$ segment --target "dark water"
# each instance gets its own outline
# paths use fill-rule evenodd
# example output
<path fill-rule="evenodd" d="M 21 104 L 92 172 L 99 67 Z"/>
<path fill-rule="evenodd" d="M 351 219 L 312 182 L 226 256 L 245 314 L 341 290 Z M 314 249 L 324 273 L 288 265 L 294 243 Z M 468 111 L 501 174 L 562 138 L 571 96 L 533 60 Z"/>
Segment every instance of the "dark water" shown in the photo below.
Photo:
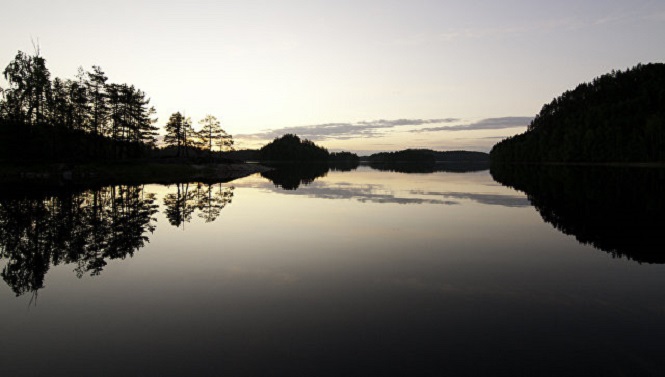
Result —
<path fill-rule="evenodd" d="M 663 171 L 651 169 L 542 168 L 528 171 L 509 169 L 436 169 L 430 173 L 407 173 L 360 168 L 351 172 L 315 168 L 272 172 L 226 183 L 33 189 L 4 187 L 0 193 L 0 268 L 0 376 L 217 376 L 221 375 L 270 376 L 384 376 L 479 376 L 660 376 L 665 374 L 665 271 L 663 245 Z"/>

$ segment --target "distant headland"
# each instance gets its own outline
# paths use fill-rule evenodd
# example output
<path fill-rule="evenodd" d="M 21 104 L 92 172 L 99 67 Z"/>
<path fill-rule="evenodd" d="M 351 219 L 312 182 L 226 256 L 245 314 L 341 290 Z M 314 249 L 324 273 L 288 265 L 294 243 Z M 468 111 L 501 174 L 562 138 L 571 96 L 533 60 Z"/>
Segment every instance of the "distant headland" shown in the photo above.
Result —
<path fill-rule="evenodd" d="M 492 162 L 505 163 L 665 163 L 665 63 L 644 64 L 625 71 L 613 71 L 595 79 L 590 83 L 582 83 L 573 90 L 567 91 L 543 107 L 524 133 L 507 138 L 494 146 L 490 153 Z"/>

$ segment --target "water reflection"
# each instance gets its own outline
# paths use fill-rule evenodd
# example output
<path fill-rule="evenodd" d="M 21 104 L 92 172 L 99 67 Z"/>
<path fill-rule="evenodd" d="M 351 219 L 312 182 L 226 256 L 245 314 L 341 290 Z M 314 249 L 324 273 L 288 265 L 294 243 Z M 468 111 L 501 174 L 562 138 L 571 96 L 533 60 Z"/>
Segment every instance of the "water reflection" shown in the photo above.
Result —
<path fill-rule="evenodd" d="M 184 226 L 185 223 L 190 222 L 195 211 L 198 211 L 198 216 L 208 222 L 214 222 L 220 214 L 222 209 L 232 201 L 234 188 L 233 186 L 226 187 L 219 183 L 214 183 L 210 184 L 200 183 L 193 184 L 187 183 L 179 183 L 174 185 L 174 190 L 166 195 L 163 202 L 165 207 L 164 211 L 170 224 L 177 227 Z"/>
<path fill-rule="evenodd" d="M 146 233 L 155 231 L 155 220 L 153 216 L 157 211 L 154 194 L 146 193 L 141 186 L 112 186 L 76 192 L 61 190 L 46 193 L 26 195 L 3 193 L 0 203 L 0 256 L 7 261 L 1 275 L 17 296 L 43 288 L 45 275 L 51 266 L 70 262 L 76 265 L 74 272 L 80 277 L 87 273 L 98 276 L 107 264 L 107 260 L 122 259 L 132 255 L 149 241 Z"/>
<path fill-rule="evenodd" d="M 296 190 L 286 190 L 257 175 L 232 182 L 235 189 L 208 183 L 137 187 L 118 186 L 101 189 L 56 190 L 32 194 L 1 195 L 3 240 L 12 235 L 11 223 L 25 235 L 2 243 L 3 257 L 0 268 L 24 258 L 39 261 L 48 242 L 57 244 L 63 255 L 38 286 L 48 286 L 48 294 L 37 309 L 26 311 L 29 294 L 17 299 L 6 286 L 0 302 L 4 345 L 0 375 L 81 375 L 92 369 L 102 375 L 267 375 L 507 375 L 663 375 L 663 290 L 665 265 L 642 265 L 611 259 L 551 228 L 532 208 L 526 196 L 493 181 L 487 172 L 462 174 L 444 173 L 410 175 L 377 171 L 364 167 L 352 172 L 334 172 Z M 143 231 L 144 245 L 131 261 L 108 263 L 102 277 L 76 283 L 69 265 L 63 266 L 70 243 L 89 244 L 94 236 L 65 232 L 67 237 L 57 236 L 61 221 L 71 221 L 84 230 L 90 217 L 80 215 L 98 193 L 107 216 L 113 218 L 112 198 L 125 209 L 114 209 L 120 215 L 136 208 L 160 206 Z M 164 203 L 167 195 L 180 213 L 182 231 L 170 224 Z M 233 203 L 214 215 L 220 190 L 234 193 Z M 12 245 L 34 234 L 37 228 L 42 239 L 16 253 Z M 98 240 L 124 237 L 121 220 L 114 220 L 119 231 Z M 54 261 L 34 265 L 42 276 Z M 216 222 L 205 223 L 209 211 Z"/>
<path fill-rule="evenodd" d="M 654 263 L 665 263 L 662 232 L 665 227 L 665 169 L 651 168 L 529 166 L 516 166 L 501 165 L 492 167 L 491 174 L 496 181 L 525 192 L 544 220 L 565 234 L 574 235 L 579 242 L 591 245 L 616 257 L 625 257 L 639 262 Z"/>
<path fill-rule="evenodd" d="M 445 162 L 423 163 L 370 163 L 369 166 L 373 169 L 383 171 L 387 171 L 405 173 L 423 173 L 446 172 L 453 172 L 462 173 L 489 170 L 489 161 L 481 161 L 479 162 Z"/>
<path fill-rule="evenodd" d="M 156 229 L 156 215 L 158 211 L 156 194 L 145 190 L 143 186 L 118 185 L 92 189 L 52 188 L 34 189 L 28 192 L 4 189 L 0 196 L 0 258 L 6 262 L 0 275 L 17 296 L 43 288 L 45 276 L 51 267 L 63 264 L 75 264 L 74 271 L 79 278 L 88 273 L 93 276 L 99 275 L 110 260 L 131 257 L 149 241 L 149 237 Z M 163 199 L 164 213 L 170 224 L 179 227 L 192 220 L 192 215 L 197 214 L 204 222 L 213 222 L 218 218 L 223 208 L 232 202 L 234 187 L 224 186 L 220 183 L 186 183 L 170 186 Z"/>
<path fill-rule="evenodd" d="M 398 189 L 393 186 L 394 181 L 388 180 L 384 184 L 377 174 L 365 175 L 371 169 L 361 168 L 357 173 L 347 177 L 363 177 L 359 180 L 345 181 L 346 174 L 341 174 L 332 179 L 318 179 L 326 177 L 329 171 L 325 165 L 314 165 L 302 167 L 289 166 L 260 174 L 269 181 L 248 181 L 238 184 L 244 187 L 253 187 L 288 195 L 306 196 L 311 198 L 334 199 L 349 199 L 364 203 L 397 204 L 417 204 L 458 205 L 465 200 L 486 205 L 512 207 L 527 207 L 532 205 L 524 195 L 513 195 L 491 191 L 477 192 L 450 190 L 413 189 Z M 432 176 L 432 179 L 442 178 L 444 182 L 451 180 L 451 176 Z"/>
<path fill-rule="evenodd" d="M 273 182 L 276 187 L 280 187 L 285 190 L 296 190 L 302 185 L 307 185 L 312 183 L 318 178 L 325 177 L 331 168 L 326 164 L 288 164 L 270 165 L 274 169 L 260 174 L 264 177 Z"/>
<path fill-rule="evenodd" d="M 305 164 L 292 164 L 286 163 L 269 165 L 274 169 L 260 174 L 264 177 L 268 179 L 274 183 L 275 187 L 279 187 L 285 190 L 296 190 L 302 185 L 309 185 L 319 178 L 326 177 L 329 171 L 336 171 L 347 172 L 355 170 L 359 167 L 359 163 L 341 162 L 337 162 L 333 164 L 319 164 L 315 163 Z M 447 172 L 463 173 L 483 171 L 489 169 L 489 162 L 438 162 L 436 163 L 372 163 L 368 164 L 373 170 L 406 173 L 424 173 Z"/>

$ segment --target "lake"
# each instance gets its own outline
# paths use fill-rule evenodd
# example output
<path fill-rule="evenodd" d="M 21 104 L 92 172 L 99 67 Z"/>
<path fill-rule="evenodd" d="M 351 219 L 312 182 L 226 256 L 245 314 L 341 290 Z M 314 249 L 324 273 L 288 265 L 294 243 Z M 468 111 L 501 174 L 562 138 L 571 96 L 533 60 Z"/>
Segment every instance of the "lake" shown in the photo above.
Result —
<path fill-rule="evenodd" d="M 665 329 L 664 174 L 662 169 L 593 168 L 481 169 L 433 169 L 429 172 L 362 166 L 355 170 L 336 171 L 325 168 L 278 170 L 233 181 L 163 185 L 88 187 L 4 188 L 0 192 L 0 269 L 0 376 L 208 376 L 231 375 L 256 376 L 479 376 L 616 376 L 662 376 L 665 372 Z"/>

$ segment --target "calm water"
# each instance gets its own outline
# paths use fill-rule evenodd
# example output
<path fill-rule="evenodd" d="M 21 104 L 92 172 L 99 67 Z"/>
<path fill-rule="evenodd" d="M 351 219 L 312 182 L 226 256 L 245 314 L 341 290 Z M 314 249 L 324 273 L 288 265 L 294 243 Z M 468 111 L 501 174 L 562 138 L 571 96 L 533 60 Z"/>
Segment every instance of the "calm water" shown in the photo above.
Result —
<path fill-rule="evenodd" d="M 94 188 L 2 191 L 0 195 L 0 240 L 2 279 L 0 291 L 0 376 L 172 376 L 267 375 L 271 376 L 508 375 L 662 376 L 665 372 L 665 267 L 662 255 L 663 172 L 647 170 L 631 173 L 581 170 L 541 171 L 530 180 L 527 173 L 493 171 L 406 173 L 359 168 L 353 171 L 302 171 L 257 175 L 227 183 L 98 187 Z M 659 216 L 655 222 L 643 219 L 649 214 Z"/>

